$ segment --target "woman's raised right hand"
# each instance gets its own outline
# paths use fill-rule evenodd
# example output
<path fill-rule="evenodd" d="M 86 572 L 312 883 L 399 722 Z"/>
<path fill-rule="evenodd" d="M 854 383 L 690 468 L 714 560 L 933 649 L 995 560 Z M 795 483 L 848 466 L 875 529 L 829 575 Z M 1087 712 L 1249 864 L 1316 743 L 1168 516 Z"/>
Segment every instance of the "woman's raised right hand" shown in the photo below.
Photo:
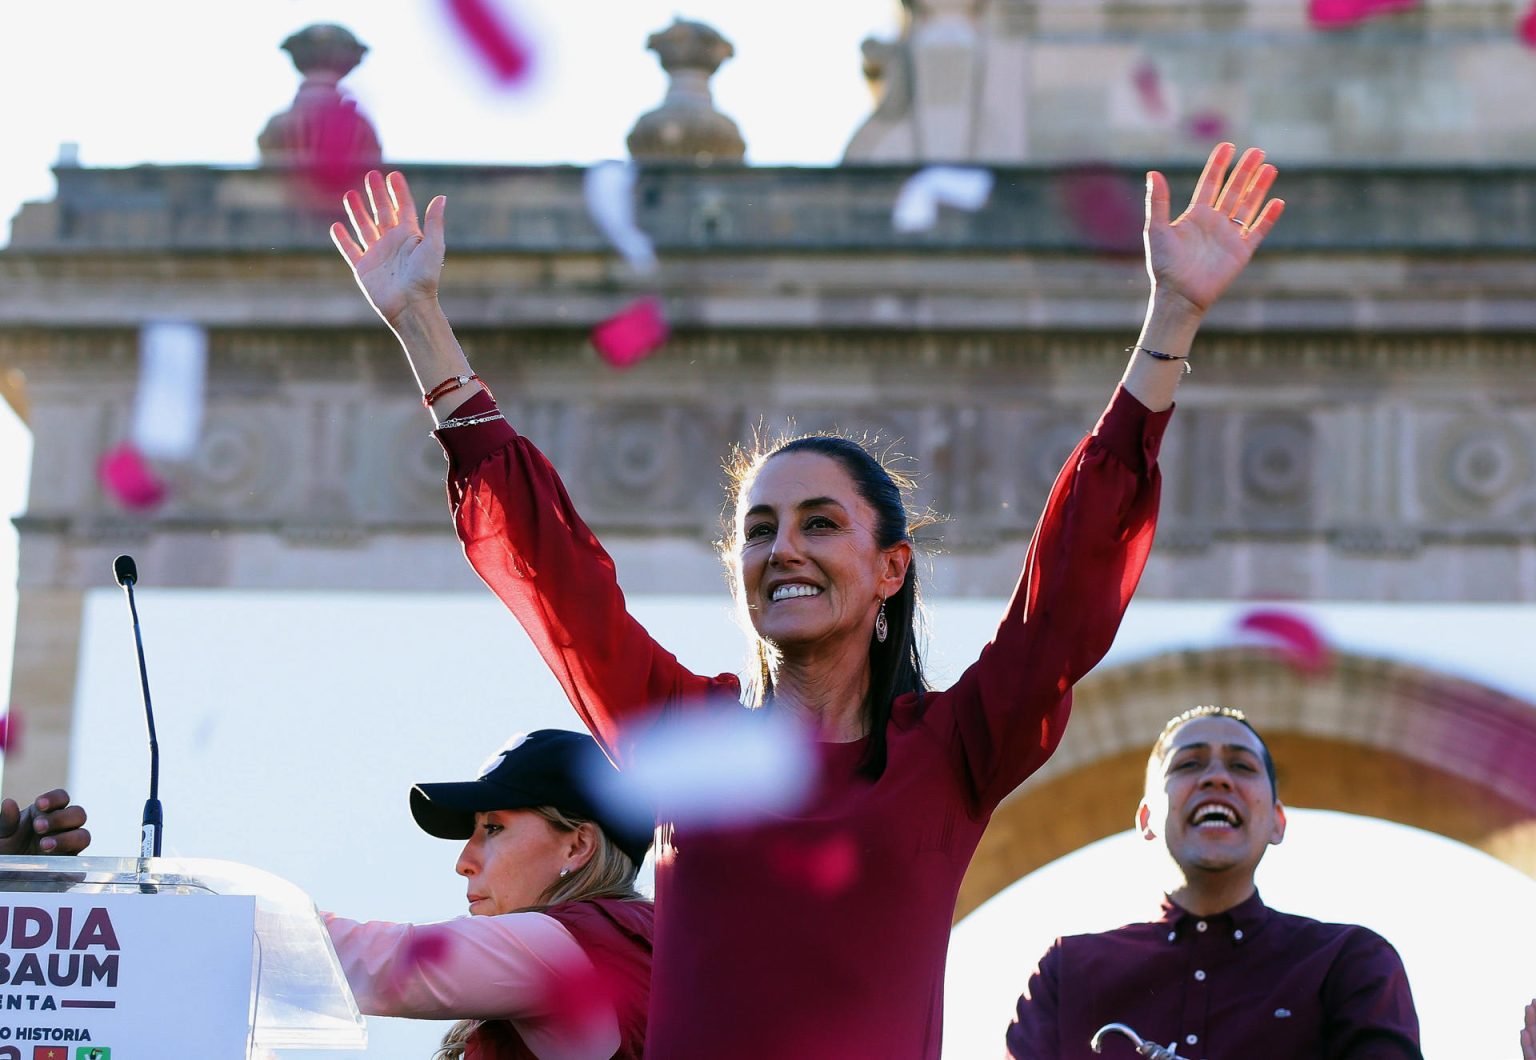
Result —
<path fill-rule="evenodd" d="M 436 302 L 444 257 L 443 219 L 446 201 L 442 195 L 431 200 L 419 225 L 417 209 L 404 175 L 392 171 L 387 178 L 372 170 L 366 175 L 367 204 L 357 190 L 349 190 L 342 200 L 353 230 L 338 222 L 331 225 L 330 234 L 339 251 L 345 257 L 366 297 L 385 322 L 391 325 L 413 305 Z"/>

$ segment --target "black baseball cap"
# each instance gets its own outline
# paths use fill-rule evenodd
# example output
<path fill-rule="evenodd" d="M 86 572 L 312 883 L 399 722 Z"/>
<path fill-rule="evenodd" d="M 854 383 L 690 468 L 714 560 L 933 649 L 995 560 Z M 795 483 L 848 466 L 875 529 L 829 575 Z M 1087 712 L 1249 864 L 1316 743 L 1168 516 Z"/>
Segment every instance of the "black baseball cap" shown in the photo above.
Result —
<path fill-rule="evenodd" d="M 410 793 L 410 809 L 417 824 L 431 836 L 465 841 L 474 834 L 474 813 L 550 806 L 572 816 L 593 821 L 638 866 L 652 842 L 653 828 L 629 815 L 616 815 L 588 794 L 593 779 L 616 770 L 594 739 L 585 733 L 545 729 L 516 735 L 482 767 L 479 778 L 473 781 L 415 784 Z"/>

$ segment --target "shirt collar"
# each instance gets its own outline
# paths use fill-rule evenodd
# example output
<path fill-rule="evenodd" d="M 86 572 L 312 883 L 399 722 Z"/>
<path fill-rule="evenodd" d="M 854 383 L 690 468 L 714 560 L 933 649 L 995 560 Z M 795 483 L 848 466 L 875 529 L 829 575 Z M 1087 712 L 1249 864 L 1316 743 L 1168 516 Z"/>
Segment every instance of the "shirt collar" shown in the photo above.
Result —
<path fill-rule="evenodd" d="M 1229 932 L 1237 942 L 1254 937 L 1269 919 L 1271 912 L 1256 890 L 1251 896 L 1240 904 L 1221 913 L 1198 917 L 1186 910 L 1165 894 L 1161 904 L 1161 911 L 1158 922 L 1167 926 L 1170 942 L 1194 929 L 1189 926 L 1202 921 L 1209 925 L 1219 926 Z"/>

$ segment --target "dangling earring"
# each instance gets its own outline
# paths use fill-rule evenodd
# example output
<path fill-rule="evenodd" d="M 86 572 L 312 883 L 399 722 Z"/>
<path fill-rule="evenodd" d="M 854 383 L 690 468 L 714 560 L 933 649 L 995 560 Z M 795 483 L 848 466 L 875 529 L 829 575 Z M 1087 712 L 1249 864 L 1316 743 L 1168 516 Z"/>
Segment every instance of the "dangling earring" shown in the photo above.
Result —
<path fill-rule="evenodd" d="M 886 614 L 886 602 L 883 598 L 875 622 L 874 630 L 876 642 L 883 644 L 886 640 L 888 635 L 888 622 Z"/>

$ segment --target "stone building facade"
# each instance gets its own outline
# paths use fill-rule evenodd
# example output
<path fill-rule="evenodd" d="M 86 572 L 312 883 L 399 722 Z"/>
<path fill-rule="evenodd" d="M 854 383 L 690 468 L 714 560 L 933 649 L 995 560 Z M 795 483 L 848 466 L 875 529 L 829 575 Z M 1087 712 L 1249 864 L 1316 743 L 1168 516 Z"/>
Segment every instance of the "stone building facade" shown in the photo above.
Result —
<path fill-rule="evenodd" d="M 1376 164 L 1389 161 L 1524 165 L 1536 150 L 1536 133 L 1526 109 L 1515 103 L 1536 93 L 1536 66 L 1516 31 L 1529 6 L 1517 0 L 1421 0 L 1401 11 L 1354 25 L 1318 26 L 1304 0 L 906 0 L 907 27 L 900 40 L 865 43 L 865 66 L 881 102 L 847 149 L 849 161 L 971 160 L 985 164 L 1076 161 L 1086 158 L 1198 159 L 1213 139 L 1239 137 L 1293 163 Z"/>

